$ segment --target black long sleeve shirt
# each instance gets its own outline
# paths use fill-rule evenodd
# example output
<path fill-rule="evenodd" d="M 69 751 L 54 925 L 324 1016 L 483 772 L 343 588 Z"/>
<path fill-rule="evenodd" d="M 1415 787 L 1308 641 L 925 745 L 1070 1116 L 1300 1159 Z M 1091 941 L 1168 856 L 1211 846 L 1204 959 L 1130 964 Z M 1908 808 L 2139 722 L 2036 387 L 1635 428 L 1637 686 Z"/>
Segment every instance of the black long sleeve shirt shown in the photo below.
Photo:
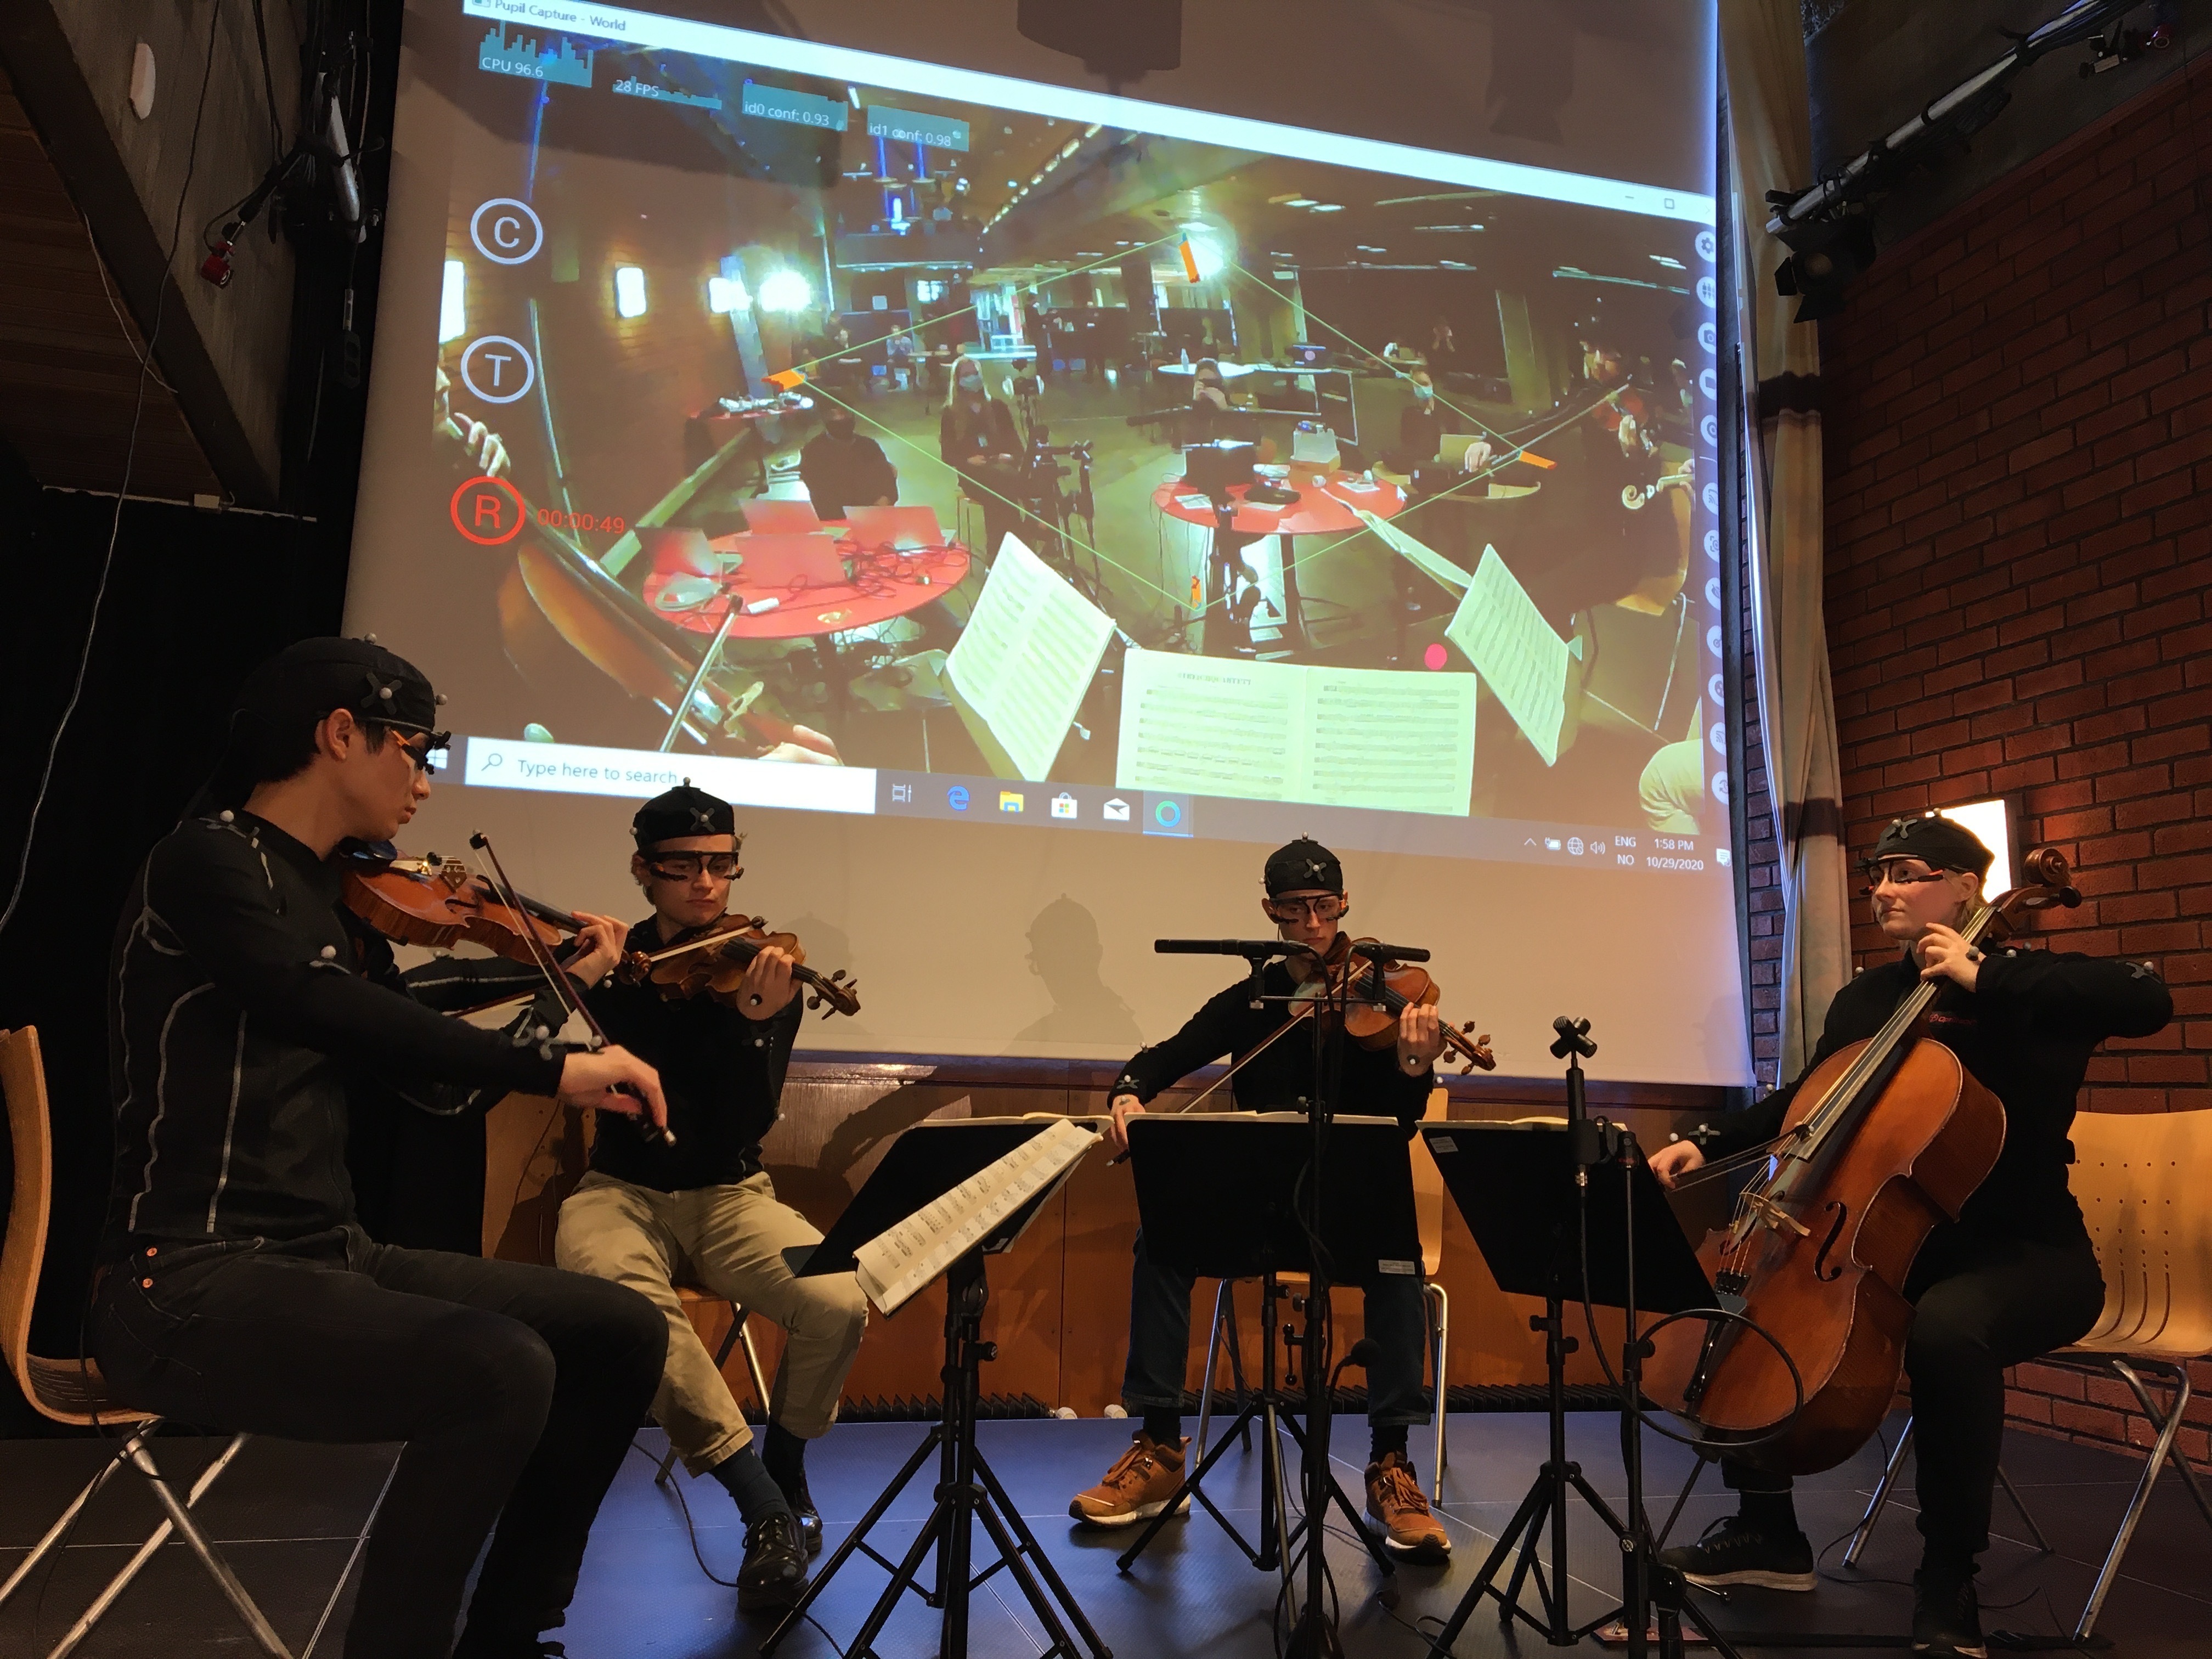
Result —
<path fill-rule="evenodd" d="M 1249 978 L 1242 980 L 1211 998 L 1173 1037 L 1140 1050 L 1123 1068 L 1110 1093 L 1133 1093 L 1146 1103 L 1191 1072 L 1225 1055 L 1241 1059 L 1281 1026 L 1291 1009 L 1278 1000 L 1252 1009 Z M 1348 1113 L 1398 1118 L 1410 1128 L 1422 1116 L 1434 1084 L 1433 1066 L 1410 1075 L 1397 1062 L 1395 1044 L 1373 1050 L 1347 1040 L 1343 1042 L 1336 1109 Z M 1260 1111 L 1296 1108 L 1315 1095 L 1313 1046 L 1310 1029 L 1303 1024 L 1281 1036 L 1231 1079 L 1230 1088 L 1238 1109 Z M 1297 982 L 1282 962 L 1271 962 L 1262 972 L 1263 994 L 1279 999 L 1295 992 Z"/>
<path fill-rule="evenodd" d="M 1926 1035 L 1945 1044 L 2005 1108 L 2007 1122 L 2003 1149 L 1991 1173 L 1963 1207 L 1960 1224 L 1984 1231 L 2056 1243 L 2078 1237 L 2084 1224 L 2065 1176 L 2073 1152 L 2067 1139 L 2089 1056 L 2106 1037 L 2150 1036 L 2164 1027 L 2172 1016 L 2172 998 L 2163 981 L 2142 964 L 2015 947 L 1990 949 L 1980 963 L 1974 992 L 1946 981 L 1929 1010 Z M 1836 994 L 1818 1046 L 1803 1074 L 1728 1124 L 1707 1150 L 1710 1157 L 1724 1157 L 1775 1138 L 1806 1075 L 1841 1048 L 1875 1034 L 1919 981 L 1919 969 L 1908 950 L 1898 960 L 1860 975 Z"/>
<path fill-rule="evenodd" d="M 434 1109 L 453 1109 L 453 1088 L 553 1093 L 562 1059 L 549 1043 L 517 1041 L 439 1014 L 406 994 L 391 959 L 343 908 L 341 872 L 274 824 L 242 812 L 184 823 L 150 853 L 124 906 L 114 945 L 110 1049 L 116 1154 L 102 1259 L 115 1260 L 137 1238 L 173 1242 L 298 1237 L 353 1221 L 356 1209 L 346 1165 L 349 1085 L 367 1077 Z"/>
<path fill-rule="evenodd" d="M 602 1121 L 592 1154 L 594 1170 L 665 1193 L 735 1183 L 758 1171 L 760 1142 L 777 1118 L 781 1088 L 803 1007 L 802 994 L 770 1019 L 756 1021 L 706 995 L 670 1001 L 654 987 L 610 979 L 587 994 L 588 1004 L 611 1040 L 659 1070 L 675 1146 L 647 1141 L 624 1125 Z M 652 917 L 632 928 L 625 948 L 649 953 L 666 947 Z"/>
<path fill-rule="evenodd" d="M 823 432 L 810 439 L 800 453 L 800 477 L 819 519 L 843 520 L 852 506 L 872 506 L 882 496 L 896 501 L 899 486 L 896 470 L 875 440 L 860 434 L 841 440 Z"/>

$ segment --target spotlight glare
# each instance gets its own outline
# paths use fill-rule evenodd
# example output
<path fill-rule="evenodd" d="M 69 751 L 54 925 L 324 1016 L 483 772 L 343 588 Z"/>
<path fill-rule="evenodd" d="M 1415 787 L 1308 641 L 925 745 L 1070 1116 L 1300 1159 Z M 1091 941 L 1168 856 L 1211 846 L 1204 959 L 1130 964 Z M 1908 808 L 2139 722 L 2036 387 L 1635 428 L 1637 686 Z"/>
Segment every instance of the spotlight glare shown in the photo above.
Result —
<path fill-rule="evenodd" d="M 790 313 L 805 310 L 811 304 L 812 296 L 811 286 L 804 276 L 790 270 L 781 270 L 765 277 L 757 298 L 760 307 L 770 312 Z"/>

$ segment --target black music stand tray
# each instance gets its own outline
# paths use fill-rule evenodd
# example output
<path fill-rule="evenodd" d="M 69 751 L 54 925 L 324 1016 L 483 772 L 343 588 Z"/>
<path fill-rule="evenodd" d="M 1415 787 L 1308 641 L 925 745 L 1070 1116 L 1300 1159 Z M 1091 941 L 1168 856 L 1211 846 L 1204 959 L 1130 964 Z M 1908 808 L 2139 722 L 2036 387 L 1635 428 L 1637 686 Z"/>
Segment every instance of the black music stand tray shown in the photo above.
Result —
<path fill-rule="evenodd" d="M 988 1297 L 984 1256 L 1010 1249 L 1060 1183 L 1056 1180 L 948 1268 L 941 1418 L 758 1650 L 766 1656 L 801 1622 L 830 1582 L 856 1553 L 865 1553 L 892 1575 L 846 1653 L 864 1656 L 906 1592 L 942 1612 L 939 1659 L 966 1659 L 971 1592 L 1003 1566 L 1015 1580 L 1052 1644 L 1040 1659 L 1082 1659 L 1071 1625 L 1093 1659 L 1112 1658 L 975 1443 L 981 1364 L 996 1356 L 996 1346 L 979 1335 Z M 803 1276 L 853 1271 L 856 1249 L 1050 1127 L 1049 1118 L 981 1118 L 924 1121 L 902 1133 L 799 1273 Z M 866 1543 L 866 1537 L 935 1450 L 939 1466 L 935 1505 L 904 1557 L 895 1563 Z M 980 1520 L 999 1558 L 980 1574 L 971 1574 L 975 1524 Z M 934 1546 L 933 1583 L 921 1584 L 921 1563 Z"/>
<path fill-rule="evenodd" d="M 1274 1310 L 1282 1292 L 1278 1273 L 1311 1271 L 1313 1251 L 1300 1221 L 1301 1176 L 1312 1159 L 1312 1128 L 1304 1112 L 1232 1113 L 1133 1117 L 1129 1123 L 1132 1166 L 1148 1255 L 1199 1278 L 1263 1279 L 1263 1362 L 1261 1384 L 1170 1501 L 1116 1563 L 1125 1573 L 1168 1520 L 1182 1510 L 1186 1493 L 1205 1507 L 1256 1568 L 1291 1576 L 1291 1554 L 1311 1517 L 1290 1523 L 1279 1432 L 1286 1429 L 1304 1455 L 1308 1439 L 1295 1415 L 1304 1403 L 1275 1385 Z M 1366 1286 L 1388 1273 L 1420 1273 L 1422 1259 L 1404 1126 L 1396 1119 L 1338 1115 L 1330 1124 L 1330 1180 L 1323 1185 L 1322 1228 L 1332 1284 Z M 1256 1422 L 1263 1432 L 1261 1539 L 1254 1547 L 1204 1492 L 1203 1480 L 1246 1427 Z M 1395 1574 L 1395 1566 L 1332 1473 L 1333 1498 L 1382 1574 Z"/>
<path fill-rule="evenodd" d="M 1546 1337 L 1549 1455 L 1513 1517 L 1431 1648 L 1445 1655 L 1485 1595 L 1498 1598 L 1502 1626 L 1521 1618 L 1553 1646 L 1570 1646 L 1626 1613 L 1628 1600 L 1583 1626 L 1571 1625 L 1567 1612 L 1566 1515 L 1569 1491 L 1577 1493 L 1626 1548 L 1633 1529 L 1565 1455 L 1565 1360 L 1580 1344 L 1565 1332 L 1565 1302 L 1583 1296 L 1583 1230 L 1587 1231 L 1589 1298 L 1599 1305 L 1626 1307 L 1632 1247 L 1624 1220 L 1624 1177 L 1635 1182 L 1634 1299 L 1640 1312 L 1669 1313 L 1717 1305 L 1715 1293 L 1654 1176 L 1639 1158 L 1632 1170 L 1610 1159 L 1589 1167 L 1587 1197 L 1578 1196 L 1569 1132 L 1564 1126 L 1456 1122 L 1420 1126 L 1449 1189 L 1501 1291 L 1544 1298 L 1546 1311 L 1528 1322 Z M 1689 1619 L 1729 1659 L 1735 1655 L 1696 1610 L 1682 1604 L 1680 1578 L 1661 1571 L 1650 1586 L 1664 1624 L 1671 1615 Z M 1542 1610 L 1540 1620 L 1521 1604 L 1522 1585 L 1533 1580 Z M 1494 1581 L 1518 1546 L 1510 1584 L 1501 1591 Z M 1548 1522 L 1549 1571 L 1540 1556 Z"/>

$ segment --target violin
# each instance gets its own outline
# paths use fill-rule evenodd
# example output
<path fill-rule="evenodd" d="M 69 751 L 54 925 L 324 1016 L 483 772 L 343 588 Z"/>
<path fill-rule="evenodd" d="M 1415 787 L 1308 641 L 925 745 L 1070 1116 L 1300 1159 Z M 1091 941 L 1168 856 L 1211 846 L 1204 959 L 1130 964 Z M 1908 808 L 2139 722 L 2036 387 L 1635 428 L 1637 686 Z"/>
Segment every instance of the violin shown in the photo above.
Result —
<path fill-rule="evenodd" d="M 848 980 L 842 968 L 826 976 L 805 965 L 803 947 L 795 933 L 767 932 L 763 918 L 731 915 L 720 918 L 696 938 L 654 952 L 629 951 L 614 972 L 625 983 L 650 985 L 669 1001 L 703 995 L 735 1007 L 745 971 L 763 949 L 773 946 L 793 957 L 793 978 L 809 990 L 806 1008 L 850 1016 L 858 1013 L 857 980 Z"/>
<path fill-rule="evenodd" d="M 538 966 L 541 954 L 580 932 L 581 923 L 571 914 L 517 892 L 515 906 L 504 902 L 491 883 L 459 860 L 442 859 L 434 852 L 418 859 L 402 854 L 382 857 L 365 850 L 347 855 L 343 883 L 343 901 L 356 916 L 391 940 L 444 949 L 465 939 L 513 960 Z"/>
<path fill-rule="evenodd" d="M 1363 1048 L 1377 1050 L 1395 1045 L 1400 1016 L 1408 1006 L 1433 1006 L 1440 1000 L 1441 989 L 1425 969 L 1417 964 L 1376 961 L 1353 954 L 1352 945 L 1374 943 L 1371 939 L 1352 940 L 1340 934 L 1322 961 L 1328 974 L 1328 996 L 1345 1004 L 1343 1024 L 1346 1035 Z M 1441 1020 L 1439 1027 L 1448 1052 L 1462 1061 L 1460 1074 L 1496 1068 L 1487 1034 L 1475 1035 L 1475 1022 L 1469 1020 L 1456 1028 Z M 1299 989 L 1313 988 L 1313 997 L 1293 1006 L 1299 1015 L 1310 1012 L 1322 993 L 1318 983 L 1310 979 Z"/>
<path fill-rule="evenodd" d="M 1708 1319 L 1682 1314 L 1650 1331 L 1655 1357 L 1645 1376 L 1652 1395 L 1755 1465 L 1777 1474 L 1811 1474 L 1835 1467 L 1868 1442 L 1892 1405 L 1913 1311 L 1902 1286 L 1917 1253 L 1937 1223 L 1954 1218 L 1992 1170 L 2006 1139 L 2004 1107 L 1929 1030 L 1929 1012 L 1945 979 L 1920 982 L 1875 1036 L 1845 1046 L 1813 1071 L 1796 1091 L 1778 1141 L 1749 1153 L 1765 1166 L 1737 1198 L 1732 1224 L 1711 1234 L 1698 1254 L 1725 1313 Z M 2011 936 L 2031 911 L 2081 902 L 2062 854 L 2044 848 L 2025 860 L 2023 884 L 1977 909 L 1958 931 L 1968 945 Z M 1734 1163 L 1707 1165 L 1717 1175 Z"/>

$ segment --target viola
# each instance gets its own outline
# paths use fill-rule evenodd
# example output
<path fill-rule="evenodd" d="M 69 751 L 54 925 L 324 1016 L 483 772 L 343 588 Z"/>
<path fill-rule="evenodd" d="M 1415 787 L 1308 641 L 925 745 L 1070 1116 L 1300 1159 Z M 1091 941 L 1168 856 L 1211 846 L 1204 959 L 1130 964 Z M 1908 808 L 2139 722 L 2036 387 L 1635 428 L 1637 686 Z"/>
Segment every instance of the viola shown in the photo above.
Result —
<path fill-rule="evenodd" d="M 731 1006 L 738 1006 L 739 988 L 750 965 L 765 947 L 778 947 L 793 958 L 793 978 L 809 990 L 806 1008 L 850 1016 L 858 1013 L 857 980 L 849 980 L 842 968 L 826 976 L 805 965 L 803 947 L 793 933 L 767 933 L 763 918 L 731 915 L 720 918 L 698 936 L 656 952 L 629 951 L 614 971 L 627 983 L 649 985 L 668 1000 L 681 1000 L 704 994 Z"/>
<path fill-rule="evenodd" d="M 1740 1322 L 1683 1316 L 1651 1330 L 1655 1357 L 1645 1379 L 1652 1395 L 1752 1463 L 1778 1474 L 1813 1474 L 1837 1466 L 1869 1440 L 1892 1405 L 1912 1312 L 1902 1287 L 1915 1255 L 1936 1224 L 1955 1217 L 1994 1166 L 2006 1138 L 2004 1108 L 1943 1043 L 1926 1035 L 1929 1009 L 1946 979 L 1919 984 L 1875 1036 L 1843 1048 L 1803 1080 L 1761 1173 L 1739 1195 L 1731 1224 L 1711 1233 L 1698 1254 L 1724 1308 L 1767 1335 L 1765 1340 Z M 2033 910 L 2081 902 L 2062 854 L 2047 848 L 2028 855 L 2023 884 L 1978 909 L 1958 931 L 1968 945 L 2011 936 Z"/>
<path fill-rule="evenodd" d="M 503 900 L 490 882 L 459 860 L 442 859 L 434 852 L 421 858 L 396 854 L 387 858 L 366 852 L 348 855 L 343 880 L 343 901 L 356 916 L 393 941 L 443 949 L 465 939 L 513 960 L 537 965 L 542 953 L 580 932 L 581 923 L 570 913 L 517 892 L 514 906 Z"/>

